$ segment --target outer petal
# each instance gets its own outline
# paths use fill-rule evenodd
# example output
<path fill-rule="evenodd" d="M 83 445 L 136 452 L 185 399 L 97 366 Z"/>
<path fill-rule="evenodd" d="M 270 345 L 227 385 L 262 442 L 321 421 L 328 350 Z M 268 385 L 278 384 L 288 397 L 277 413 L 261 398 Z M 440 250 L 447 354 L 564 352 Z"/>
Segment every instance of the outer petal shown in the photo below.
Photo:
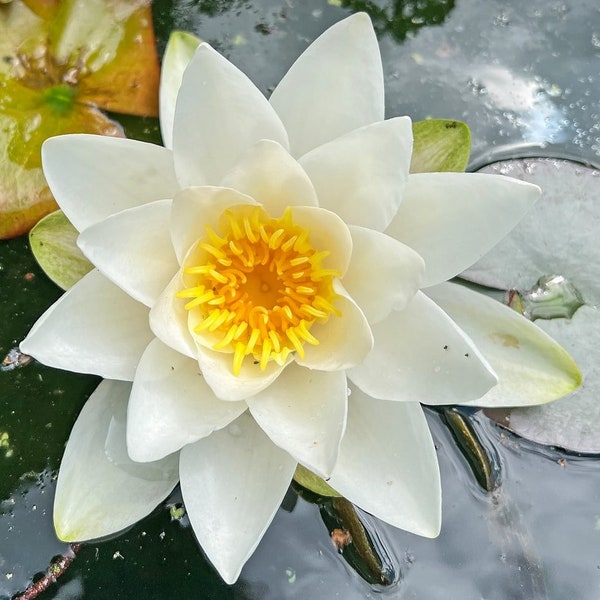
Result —
<path fill-rule="evenodd" d="M 133 380 L 134 372 L 140 357 L 153 336 L 148 325 L 148 309 L 132 299 L 94 269 L 72 287 L 40 317 L 20 346 L 21 351 L 32 356 L 46 365 L 75 372 L 96 374 L 109 379 Z"/>
<path fill-rule="evenodd" d="M 160 459 L 188 444 L 193 443 L 230 423 L 246 410 L 246 403 L 225 402 L 218 400 L 203 378 L 197 362 L 171 349 L 155 338 L 149 345 L 141 359 L 136 374 L 128 407 L 127 428 L 127 445 L 130 457 L 135 461 L 144 462 Z"/>
<path fill-rule="evenodd" d="M 274 445 L 249 415 L 245 414 L 227 428 L 216 432 L 194 444 L 182 449 L 180 463 L 181 487 L 187 512 L 194 531 L 203 549 L 224 580 L 230 584 L 236 581 L 244 564 L 252 554 L 273 518 L 287 490 L 297 463 L 285 452 Z"/>
<path fill-rule="evenodd" d="M 192 358 L 196 359 L 196 347 L 188 328 L 188 313 L 184 307 L 184 302 L 176 297 L 176 293 L 185 287 L 180 272 L 173 277 L 152 308 L 149 315 L 149 323 L 153 334 L 165 344 L 176 351 Z"/>
<path fill-rule="evenodd" d="M 334 213 L 321 208 L 306 206 L 294 206 L 292 210 L 292 217 L 295 224 L 310 231 L 310 244 L 318 251 L 328 251 L 332 253 L 324 259 L 323 264 L 326 268 L 339 270 L 341 277 L 345 274 L 351 259 L 352 251 L 352 239 L 347 225 Z"/>
<path fill-rule="evenodd" d="M 349 500 L 368 512 L 396 527 L 427 537 L 436 537 L 439 533 L 441 522 L 441 490 L 439 470 L 434 444 L 423 412 L 418 402 L 398 403 L 372 399 L 353 387 L 349 402 L 348 426 L 343 439 L 337 464 L 332 476 L 328 483 Z"/>
<path fill-rule="evenodd" d="M 347 384 L 344 372 L 329 372 L 311 371 L 291 364 L 274 383 L 263 391 L 247 400 L 251 414 L 275 444 L 287 451 L 298 461 L 322 477 L 329 477 L 336 462 L 340 442 L 345 429 L 347 406 Z"/>
<path fill-rule="evenodd" d="M 181 191 L 174 197 L 171 219 L 171 232 L 173 245 L 180 264 L 192 245 L 199 239 L 206 236 L 206 225 L 216 226 L 223 211 L 234 205 L 245 204 L 257 204 L 254 199 L 233 189 L 220 187 L 203 186 L 190 188 Z"/>
<path fill-rule="evenodd" d="M 375 340 L 374 348 L 362 363 L 347 373 L 351 380 L 370 396 L 388 400 L 416 401 L 427 404 L 454 404 L 467 402 L 478 399 L 497 383 L 497 379 L 488 364 L 471 341 L 445 313 L 420 291 L 403 311 L 393 311 L 386 319 L 372 327 Z"/>
<path fill-rule="evenodd" d="M 399 117 L 366 126 L 318 147 L 299 159 L 301 166 L 305 169 L 313 183 L 319 199 L 319 205 L 340 215 L 346 223 L 383 231 L 391 222 L 399 207 L 409 171 L 412 143 L 411 120 L 407 117 Z"/>
<path fill-rule="evenodd" d="M 162 62 L 159 96 L 160 122 L 162 138 L 165 147 L 172 148 L 173 126 L 176 102 L 184 71 L 192 58 L 200 40 L 193 35 L 180 31 L 175 31 L 170 35 Z"/>
<path fill-rule="evenodd" d="M 307 174 L 298 163 L 279 143 L 269 140 L 261 140 L 251 147 L 221 182 L 221 186 L 233 188 L 253 198 L 263 205 L 270 214 L 275 217 L 281 215 L 287 206 L 301 205 L 318 206 L 315 190 Z"/>
<path fill-rule="evenodd" d="M 246 150 L 261 139 L 271 139 L 288 148 L 288 139 L 285 129 L 274 110 L 262 94 L 246 76 L 227 60 L 206 44 L 200 44 L 184 75 L 177 100 L 174 123 L 173 147 L 176 173 L 182 187 L 197 185 L 216 185 L 241 157 Z"/>
<path fill-rule="evenodd" d="M 475 173 L 431 173 L 410 175 L 402 204 L 386 232 L 416 250 L 425 260 L 426 268 L 424 286 L 434 285 L 450 279 L 470 266 L 488 251 L 515 226 L 539 196 L 540 190 L 537 186 L 499 175 L 491 175 Z"/>
<path fill-rule="evenodd" d="M 262 391 L 274 382 L 284 369 L 292 360 L 292 355 L 289 356 L 285 365 L 281 366 L 273 361 L 269 362 L 265 371 L 261 371 L 260 367 L 247 357 L 243 364 L 239 375 L 234 376 L 232 372 L 233 354 L 214 351 L 198 344 L 197 349 L 197 356 L 200 367 L 207 383 L 218 398 L 228 401 L 235 401 L 244 400 Z"/>
<path fill-rule="evenodd" d="M 151 512 L 171 491 L 178 481 L 177 456 L 171 456 L 157 462 L 142 464 L 133 462 L 127 455 L 125 440 L 125 427 L 127 400 L 131 387 L 128 383 L 105 380 L 98 387 L 84 406 L 73 428 L 61 463 L 54 505 L 54 523 L 58 537 L 65 541 L 79 541 L 102 537 L 119 531 L 133 524 Z"/>
<path fill-rule="evenodd" d="M 581 374 L 573 358 L 547 334 L 527 319 L 508 307 L 495 300 L 456 284 L 446 283 L 427 289 L 427 294 L 446 311 L 473 340 L 489 361 L 499 378 L 499 383 L 475 403 L 479 406 L 521 406 L 541 404 L 557 399 L 575 390 L 581 382 Z"/>
<path fill-rule="evenodd" d="M 350 225 L 353 245 L 353 253 L 349 269 L 343 279 L 344 286 L 355 301 L 361 307 L 370 324 L 384 320 L 392 310 L 403 310 L 420 288 L 425 267 L 423 259 L 411 248 L 384 234 L 372 230 Z"/>
<path fill-rule="evenodd" d="M 361 363 L 373 348 L 373 336 L 365 315 L 349 295 L 339 281 L 334 281 L 334 290 L 339 296 L 334 305 L 340 310 L 342 316 L 331 315 L 326 323 L 315 323 L 309 332 L 319 341 L 318 345 L 304 344 L 305 355 L 304 359 L 296 358 L 296 362 L 300 365 L 313 369 L 328 371 L 344 370 L 355 366 Z"/>
<path fill-rule="evenodd" d="M 369 18 L 365 13 L 358 13 L 334 25 L 313 42 L 297 60 L 273 92 L 270 101 L 283 121 L 289 134 L 292 156 L 299 156 L 324 143 L 362 126 L 384 120 L 384 94 L 383 75 L 378 43 Z"/>
<path fill-rule="evenodd" d="M 77 243 L 87 257 L 105 276 L 122 289 L 130 296 L 151 307 L 179 267 L 172 245 L 169 225 L 172 200 L 161 200 L 120 212 L 84 230 L 79 237 Z"/>
<path fill-rule="evenodd" d="M 163 147 L 128 139 L 82 134 L 73 134 L 51 138 L 45 141 L 42 148 L 42 161 L 45 175 L 51 189 L 60 206 L 74 226 L 80 231 L 122 210 L 157 200 L 172 197 L 178 187 L 173 168 L 171 152 Z"/>

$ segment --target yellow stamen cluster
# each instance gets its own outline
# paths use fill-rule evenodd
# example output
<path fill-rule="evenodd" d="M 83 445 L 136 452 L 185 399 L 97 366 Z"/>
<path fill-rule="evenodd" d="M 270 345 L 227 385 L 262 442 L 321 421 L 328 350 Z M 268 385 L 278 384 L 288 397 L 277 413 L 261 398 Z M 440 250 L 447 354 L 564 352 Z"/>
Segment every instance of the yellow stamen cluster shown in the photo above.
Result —
<path fill-rule="evenodd" d="M 315 250 L 310 243 L 310 232 L 294 224 L 290 207 L 277 219 L 271 218 L 261 207 L 245 205 L 229 208 L 222 214 L 217 231 L 206 225 L 207 236 L 199 241 L 186 260 L 183 271 L 186 288 L 177 293 L 177 297 L 188 299 L 185 307 L 193 316 L 193 333 L 215 350 L 233 354 L 233 374 L 239 375 L 245 357 L 250 356 L 265 370 L 270 360 L 283 365 L 292 351 L 304 358 L 304 344 L 318 345 L 319 341 L 309 332 L 314 323 L 327 321 L 331 314 L 341 315 L 334 303 L 337 296 L 333 290 L 333 278 L 341 276 L 338 271 L 324 267 L 323 262 L 330 252 Z"/>

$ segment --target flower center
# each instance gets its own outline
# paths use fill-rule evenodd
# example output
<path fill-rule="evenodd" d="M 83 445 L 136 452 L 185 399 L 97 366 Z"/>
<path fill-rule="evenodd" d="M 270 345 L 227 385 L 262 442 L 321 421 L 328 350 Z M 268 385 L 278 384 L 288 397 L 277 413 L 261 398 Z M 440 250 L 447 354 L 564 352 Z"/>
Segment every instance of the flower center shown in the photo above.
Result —
<path fill-rule="evenodd" d="M 264 371 L 271 360 L 283 365 L 292 351 L 304 358 L 304 344 L 318 345 L 319 341 L 310 331 L 314 323 L 325 323 L 332 314 L 340 316 L 340 312 L 334 305 L 337 296 L 333 289 L 333 278 L 341 276 L 337 270 L 325 268 L 322 264 L 330 252 L 315 250 L 310 243 L 310 231 L 293 223 L 292 209 L 288 207 L 280 218 L 274 220 L 259 206 L 240 205 L 228 209 L 222 214 L 216 231 L 206 225 L 207 235 L 196 244 L 187 257 L 183 269 L 185 289 L 177 293 L 177 297 L 189 299 L 185 306 L 190 313 L 190 329 L 199 342 L 215 350 L 233 354 L 232 372 L 239 376 L 244 359 L 251 355 Z"/>

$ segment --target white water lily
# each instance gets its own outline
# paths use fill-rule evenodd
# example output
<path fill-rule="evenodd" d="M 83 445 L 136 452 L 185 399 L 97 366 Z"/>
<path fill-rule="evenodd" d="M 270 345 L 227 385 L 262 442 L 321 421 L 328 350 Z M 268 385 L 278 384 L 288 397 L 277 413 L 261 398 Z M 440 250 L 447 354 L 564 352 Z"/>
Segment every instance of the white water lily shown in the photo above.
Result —
<path fill-rule="evenodd" d="M 55 526 L 61 540 L 78 541 L 115 533 L 151 512 L 179 480 L 190 521 L 201 546 L 225 581 L 234 582 L 273 518 L 299 462 L 321 476 L 350 501 L 395 526 L 433 538 L 440 530 L 441 496 L 436 452 L 420 404 L 476 403 L 502 405 L 552 400 L 578 385 L 578 372 L 569 357 L 531 324 L 505 307 L 469 295 L 469 309 L 459 315 L 468 336 L 421 288 L 431 288 L 448 307 L 460 294 L 447 281 L 477 260 L 517 223 L 539 194 L 539 188 L 500 176 L 448 173 L 408 175 L 413 135 L 408 117 L 384 119 L 383 75 L 376 37 L 366 14 L 357 14 L 331 27 L 298 59 L 267 101 L 246 76 L 206 44 L 200 44 L 184 71 L 178 58 L 190 44 L 168 50 L 163 69 L 161 124 L 166 148 L 129 140 L 78 135 L 50 139 L 43 148 L 44 171 L 58 203 L 80 233 L 78 244 L 95 267 L 40 318 L 20 348 L 48 365 L 105 377 L 76 422 L 61 465 L 55 503 Z M 514 356 L 490 337 L 508 323 L 519 347 Z M 530 401 L 525 381 L 541 382 L 543 392 Z M 487 341 L 488 363 L 468 335 Z M 555 352 L 549 361 L 540 354 L 540 347 Z"/>

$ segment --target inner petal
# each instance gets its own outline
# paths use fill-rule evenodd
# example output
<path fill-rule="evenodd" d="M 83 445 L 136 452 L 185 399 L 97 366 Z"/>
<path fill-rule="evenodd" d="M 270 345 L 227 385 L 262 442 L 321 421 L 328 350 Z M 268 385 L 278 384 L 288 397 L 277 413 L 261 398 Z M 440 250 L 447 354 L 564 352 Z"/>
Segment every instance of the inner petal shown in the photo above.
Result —
<path fill-rule="evenodd" d="M 319 340 L 310 332 L 313 325 L 342 315 L 335 305 L 338 296 L 334 291 L 333 282 L 341 273 L 322 264 L 330 251 L 313 248 L 310 238 L 310 230 L 295 223 L 292 208 L 288 207 L 280 218 L 273 218 L 260 206 L 238 205 L 223 211 L 216 228 L 206 225 L 206 235 L 196 243 L 185 259 L 183 266 L 184 288 L 176 296 L 186 300 L 185 308 L 189 311 L 189 330 L 198 343 L 214 350 L 232 354 L 232 373 L 239 376 L 244 360 L 253 360 L 264 371 L 271 360 L 284 366 L 291 352 L 304 359 L 304 344 L 319 345 Z"/>

